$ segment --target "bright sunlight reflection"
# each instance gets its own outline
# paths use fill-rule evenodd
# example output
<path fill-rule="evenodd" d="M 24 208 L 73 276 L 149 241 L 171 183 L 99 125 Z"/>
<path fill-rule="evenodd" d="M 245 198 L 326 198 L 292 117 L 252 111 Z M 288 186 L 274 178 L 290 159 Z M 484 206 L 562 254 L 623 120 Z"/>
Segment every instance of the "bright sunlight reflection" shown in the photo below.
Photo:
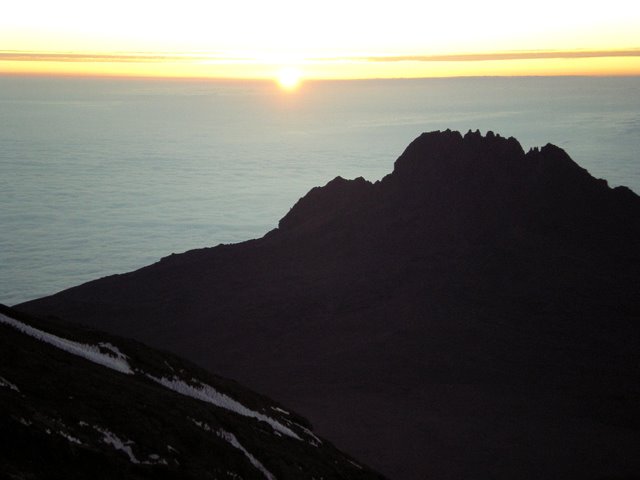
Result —
<path fill-rule="evenodd" d="M 280 87 L 285 90 L 295 90 L 299 85 L 301 81 L 302 72 L 298 68 L 292 67 L 281 68 L 277 74 L 277 81 Z"/>

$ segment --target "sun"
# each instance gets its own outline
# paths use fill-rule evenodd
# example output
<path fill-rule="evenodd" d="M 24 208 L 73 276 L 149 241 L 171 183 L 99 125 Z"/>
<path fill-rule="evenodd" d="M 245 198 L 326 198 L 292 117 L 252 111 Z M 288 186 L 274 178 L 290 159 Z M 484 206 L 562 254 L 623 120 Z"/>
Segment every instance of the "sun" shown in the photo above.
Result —
<path fill-rule="evenodd" d="M 279 70 L 277 74 L 277 80 L 278 84 L 282 89 L 290 91 L 296 89 L 300 85 L 302 77 L 302 73 L 299 68 L 291 67 L 286 67 Z"/>

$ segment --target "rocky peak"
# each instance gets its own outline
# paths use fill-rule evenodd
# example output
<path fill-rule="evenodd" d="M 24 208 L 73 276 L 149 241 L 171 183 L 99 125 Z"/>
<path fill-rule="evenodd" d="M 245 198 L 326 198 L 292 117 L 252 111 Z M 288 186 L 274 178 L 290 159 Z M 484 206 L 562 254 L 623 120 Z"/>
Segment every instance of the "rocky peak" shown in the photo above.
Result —
<path fill-rule="evenodd" d="M 478 231 L 498 233 L 506 229 L 575 231 L 577 236 L 584 234 L 592 235 L 593 227 L 605 231 L 618 227 L 616 217 L 627 217 L 631 211 L 640 211 L 640 199 L 627 189 L 610 190 L 606 181 L 593 178 L 587 171 L 576 164 L 563 149 L 551 144 L 525 152 L 516 139 L 503 137 L 490 131 L 484 136 L 478 131 L 462 134 L 456 131 L 447 130 L 423 133 L 411 143 L 395 162 L 393 172 L 374 184 L 362 179 L 348 180 L 338 177 L 323 187 L 314 188 L 293 207 L 280 223 L 281 232 L 304 227 L 302 231 L 313 234 L 319 231 L 347 229 L 364 231 L 378 228 L 390 231 L 400 228 L 413 235 L 417 232 L 458 232 L 454 235 L 468 235 Z"/>
<path fill-rule="evenodd" d="M 479 131 L 470 131 L 463 136 L 457 131 L 446 130 L 424 133 L 412 142 L 395 162 L 393 175 L 414 182 L 423 180 L 425 176 L 440 180 L 450 178 L 458 178 L 480 173 L 480 169 L 504 168 L 508 163 L 515 163 L 523 157 L 524 153 L 518 141 L 513 138 L 504 138 L 489 131 L 484 138 Z"/>
<path fill-rule="evenodd" d="M 338 176 L 323 187 L 315 187 L 296 203 L 285 217 L 280 220 L 279 229 L 288 230 L 303 225 L 311 226 L 325 223 L 348 213 L 356 206 L 360 204 L 364 197 L 370 193 L 372 184 L 361 177 L 350 181 Z"/>

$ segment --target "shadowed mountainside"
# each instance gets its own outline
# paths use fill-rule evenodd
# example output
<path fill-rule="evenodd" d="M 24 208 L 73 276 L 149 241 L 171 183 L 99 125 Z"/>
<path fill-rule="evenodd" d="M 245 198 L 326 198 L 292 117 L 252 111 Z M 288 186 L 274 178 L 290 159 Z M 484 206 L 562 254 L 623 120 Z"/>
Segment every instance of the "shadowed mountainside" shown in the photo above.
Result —
<path fill-rule="evenodd" d="M 465 135 L 448 131 L 425 133 L 411 143 L 395 163 L 393 172 L 377 183 L 337 178 L 321 188 L 314 188 L 285 215 L 277 228 L 258 240 L 185 252 L 131 273 L 103 278 L 17 307 L 28 312 L 57 315 L 178 352 L 208 368 L 234 378 L 305 413 L 323 435 L 392 478 L 593 478 L 638 474 L 640 443 L 640 198 L 624 186 L 612 189 L 575 164 L 564 151 L 552 145 L 524 152 L 516 139 L 470 132 Z"/>
<path fill-rule="evenodd" d="M 2 478 L 21 479 L 231 479 L 288 479 L 343 478 L 378 479 L 382 478 L 314 435 L 305 419 L 262 396 L 248 390 L 234 382 L 211 374 L 171 354 L 154 350 L 139 343 L 77 326 L 24 316 L 0 304 L 0 349 L 3 358 L 0 368 L 0 468 Z"/>

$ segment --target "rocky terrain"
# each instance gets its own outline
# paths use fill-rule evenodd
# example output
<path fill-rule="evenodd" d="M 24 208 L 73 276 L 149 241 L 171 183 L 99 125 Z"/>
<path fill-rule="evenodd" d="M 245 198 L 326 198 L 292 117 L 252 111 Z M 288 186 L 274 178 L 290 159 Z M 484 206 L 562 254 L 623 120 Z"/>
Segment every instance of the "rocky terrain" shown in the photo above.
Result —
<path fill-rule="evenodd" d="M 11 479 L 256 479 L 373 479 L 381 477 L 313 434 L 311 425 L 303 418 L 269 399 L 246 389 L 234 382 L 211 374 L 171 354 L 151 349 L 139 343 L 50 319 L 45 320 L 23 315 L 1 305 L 0 310 L 0 412 L 0 477 Z"/>
<path fill-rule="evenodd" d="M 582 169 L 560 148 L 550 145 L 524 152 L 518 141 L 490 133 L 427 132 L 413 141 L 396 161 L 392 173 L 378 182 L 337 178 L 305 195 L 281 220 L 278 228 L 255 240 L 172 255 L 135 272 L 103 278 L 15 308 L 42 316 L 51 314 L 167 349 L 268 395 L 307 415 L 321 434 L 393 479 L 520 478 L 627 478 L 640 473 L 640 198 L 626 187 L 611 188 Z"/>

